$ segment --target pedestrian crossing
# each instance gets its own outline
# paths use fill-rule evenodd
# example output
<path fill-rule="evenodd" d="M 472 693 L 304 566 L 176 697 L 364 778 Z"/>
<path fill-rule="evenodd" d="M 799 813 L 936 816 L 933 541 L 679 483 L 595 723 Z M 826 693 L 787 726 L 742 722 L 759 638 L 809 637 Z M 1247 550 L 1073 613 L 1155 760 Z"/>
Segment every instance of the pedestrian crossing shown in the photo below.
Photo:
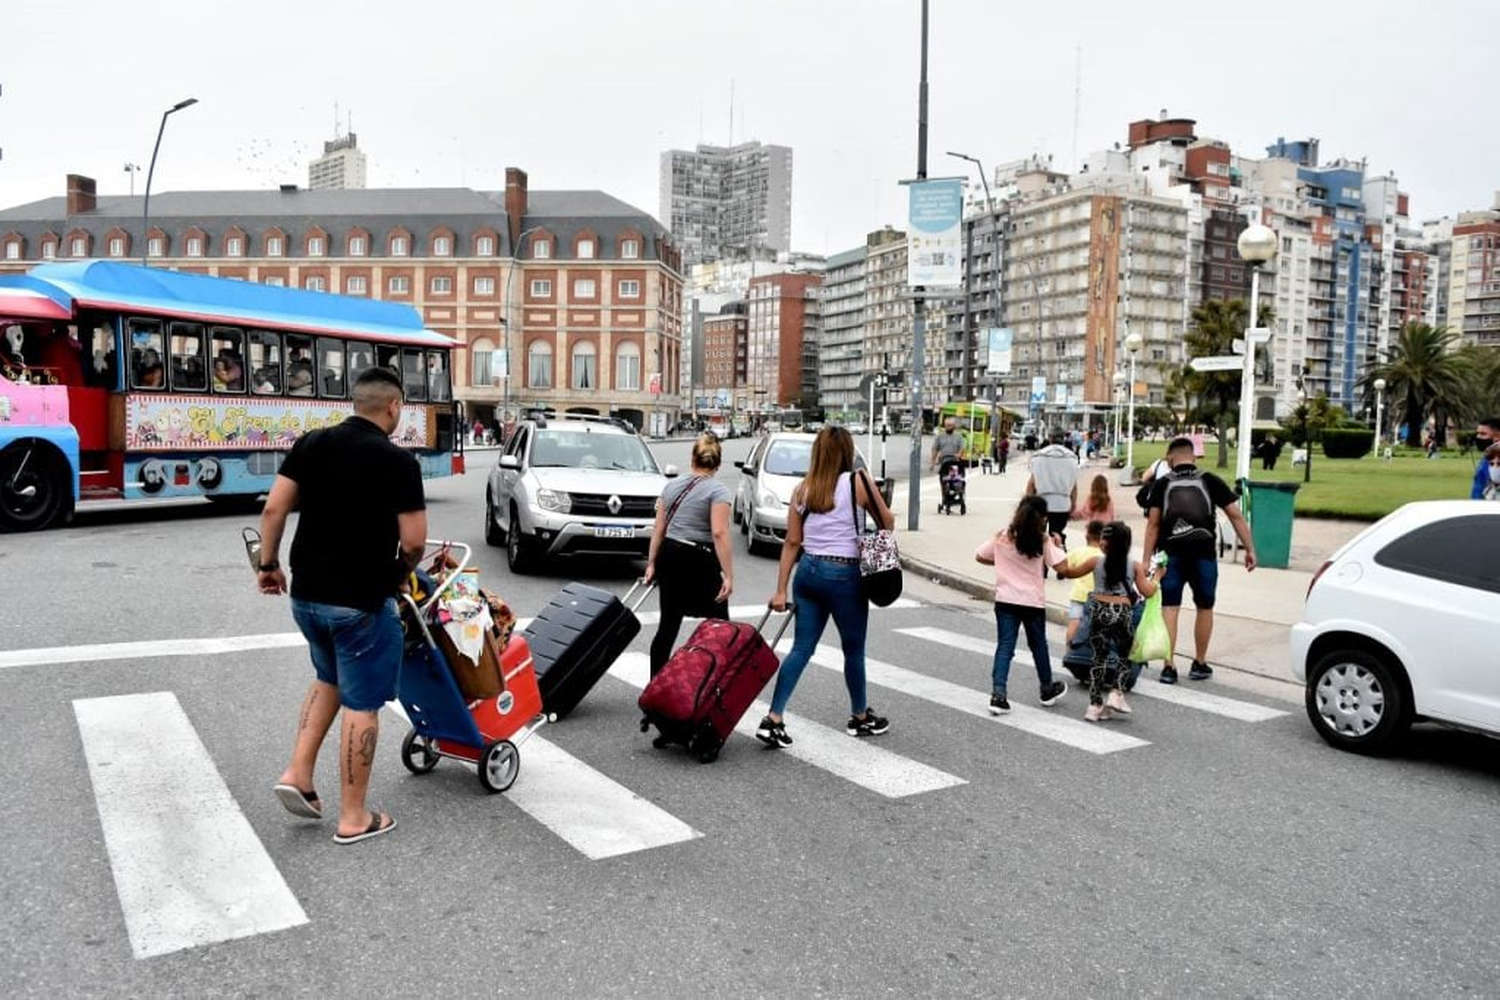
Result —
<path fill-rule="evenodd" d="M 76 701 L 75 711 L 132 950 L 140 958 L 304 924 L 308 920 L 174 696 L 166 692 Z M 657 802 L 629 786 L 629 776 L 608 776 L 584 758 L 591 755 L 566 738 L 569 721 L 553 737 L 546 728 L 522 745 L 522 770 L 513 788 L 476 808 L 516 812 L 550 832 L 588 864 L 691 843 L 722 833 L 674 815 L 669 792 L 654 791 Z M 759 758 L 753 767 L 805 767 L 824 773 L 857 794 L 909 801 L 955 793 L 980 776 L 932 766 L 913 745 L 942 753 L 943 729 L 893 750 L 885 741 L 852 739 L 840 729 L 788 714 L 793 746 L 771 753 L 752 741 L 754 726 L 769 706 L 761 699 L 742 718 L 729 751 Z M 878 656 L 866 656 L 867 681 L 887 698 L 910 699 L 994 725 L 1000 747 L 1057 745 L 1095 757 L 1123 753 L 1152 745 L 1125 726 L 1098 726 L 1072 716 L 1013 700 L 1011 714 L 992 718 L 988 712 L 987 672 L 976 672 L 973 684 L 957 683 Z M 871 649 L 878 652 L 896 635 L 926 651 L 903 656 L 910 665 L 966 653 L 977 663 L 993 655 L 993 639 L 975 617 L 972 632 L 930 623 L 933 609 L 909 598 L 872 616 Z M 293 647 L 294 633 L 155 642 L 152 654 L 131 643 L 0 653 L 0 667 L 118 660 L 148 655 L 196 656 Z M 1137 687 L 1136 693 L 1183 709 L 1251 725 L 1287 715 L 1284 711 L 1206 691 L 1153 685 Z M 648 655 L 633 649 L 616 660 L 603 684 L 642 689 L 650 676 Z M 819 644 L 810 663 L 824 671 L 842 673 L 842 653 L 835 645 Z M 638 738 L 632 716 L 601 721 L 618 726 L 621 742 Z M 736 619 L 758 619 L 765 610 L 758 604 L 732 607 Z M 259 787 L 240 791 L 240 798 L 268 809 Z M 133 740 L 151 748 L 149 761 L 128 750 Z M 172 774 L 171 786 L 144 779 L 147 772 Z M 138 719 L 151 719 L 150 738 L 136 731 Z M 147 888 L 165 882 L 176 887 L 174 895 Z M 476 810 L 473 800 L 457 799 L 455 809 Z M 1018 651 L 1016 667 L 1030 667 L 1030 657 Z M 786 635 L 777 648 L 783 657 L 793 641 Z"/>

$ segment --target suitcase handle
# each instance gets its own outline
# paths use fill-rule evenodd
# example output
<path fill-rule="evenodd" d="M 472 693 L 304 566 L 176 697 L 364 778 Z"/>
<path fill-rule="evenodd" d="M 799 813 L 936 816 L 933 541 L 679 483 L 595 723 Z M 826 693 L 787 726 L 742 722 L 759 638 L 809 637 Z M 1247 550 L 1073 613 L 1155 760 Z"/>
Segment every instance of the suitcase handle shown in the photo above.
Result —
<path fill-rule="evenodd" d="M 644 576 L 636 579 L 621 600 L 632 612 L 638 611 L 650 594 L 656 587 L 656 582 L 646 583 Z M 632 605 L 631 601 L 638 589 L 642 592 Z"/>
<path fill-rule="evenodd" d="M 795 605 L 788 603 L 787 608 L 773 638 L 768 639 L 768 644 L 773 650 L 783 637 L 788 626 L 795 617 Z M 765 627 L 773 614 L 780 614 L 767 606 L 767 609 L 756 623 L 756 631 L 764 634 Z"/>

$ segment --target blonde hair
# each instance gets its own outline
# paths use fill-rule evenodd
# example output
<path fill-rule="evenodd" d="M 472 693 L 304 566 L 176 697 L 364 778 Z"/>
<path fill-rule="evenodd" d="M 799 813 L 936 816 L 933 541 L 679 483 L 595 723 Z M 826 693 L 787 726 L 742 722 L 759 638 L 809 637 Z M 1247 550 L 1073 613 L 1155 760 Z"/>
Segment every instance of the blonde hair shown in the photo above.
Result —
<path fill-rule="evenodd" d="M 705 432 L 696 437 L 692 451 L 692 462 L 695 467 L 708 471 L 715 471 L 719 469 L 722 459 L 721 446 L 717 437 L 713 433 Z"/>
<path fill-rule="evenodd" d="M 828 513 L 835 506 L 835 491 L 839 477 L 845 472 L 853 471 L 855 454 L 853 438 L 845 428 L 830 424 L 819 431 L 812 444 L 808 472 L 796 492 L 796 498 L 812 513 Z"/>
<path fill-rule="evenodd" d="M 1102 474 L 1097 474 L 1092 481 L 1089 497 L 1086 503 L 1086 509 L 1090 512 L 1102 512 L 1108 510 L 1111 503 L 1111 498 L 1107 478 Z"/>

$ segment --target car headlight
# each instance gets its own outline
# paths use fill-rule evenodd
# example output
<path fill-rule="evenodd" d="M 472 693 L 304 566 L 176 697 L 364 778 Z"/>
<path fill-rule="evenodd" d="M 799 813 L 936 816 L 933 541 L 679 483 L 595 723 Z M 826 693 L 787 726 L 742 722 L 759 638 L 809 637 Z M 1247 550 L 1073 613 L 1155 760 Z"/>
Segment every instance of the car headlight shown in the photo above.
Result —
<path fill-rule="evenodd" d="M 537 505 L 544 510 L 561 513 L 568 513 L 571 509 L 571 499 L 570 494 L 564 491 L 557 491 L 546 489 L 539 489 L 536 494 Z"/>
<path fill-rule="evenodd" d="M 775 493 L 769 490 L 762 491 L 759 501 L 761 506 L 771 510 L 778 510 L 785 506 Z"/>

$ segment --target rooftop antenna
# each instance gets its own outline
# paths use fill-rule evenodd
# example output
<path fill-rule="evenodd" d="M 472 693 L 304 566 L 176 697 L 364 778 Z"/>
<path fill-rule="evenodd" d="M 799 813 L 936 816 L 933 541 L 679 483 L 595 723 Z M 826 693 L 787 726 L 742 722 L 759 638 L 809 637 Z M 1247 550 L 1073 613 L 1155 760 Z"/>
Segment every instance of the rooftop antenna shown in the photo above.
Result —
<path fill-rule="evenodd" d="M 735 92 L 735 79 L 731 78 L 730 96 L 729 105 L 729 146 L 733 147 L 733 140 Z"/>
<path fill-rule="evenodd" d="M 335 125 L 333 137 L 336 141 L 340 136 L 340 110 L 337 100 L 334 103 L 334 111 Z"/>
<path fill-rule="evenodd" d="M 1076 169 L 1078 165 L 1078 142 L 1080 126 L 1081 108 L 1081 42 L 1075 42 L 1075 77 L 1074 100 L 1072 131 L 1072 142 L 1071 161 Z"/>

